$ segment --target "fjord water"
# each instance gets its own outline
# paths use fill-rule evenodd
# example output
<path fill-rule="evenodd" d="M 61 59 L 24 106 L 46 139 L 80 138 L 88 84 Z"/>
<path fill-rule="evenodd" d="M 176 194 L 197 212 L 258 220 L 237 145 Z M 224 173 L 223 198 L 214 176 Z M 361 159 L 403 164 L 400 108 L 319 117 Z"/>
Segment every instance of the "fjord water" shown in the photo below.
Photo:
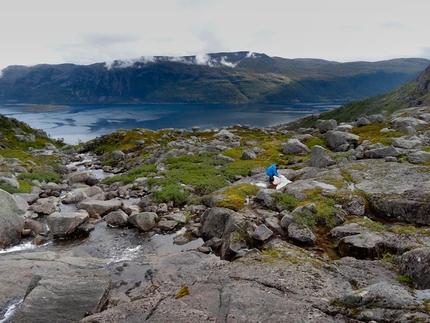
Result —
<path fill-rule="evenodd" d="M 339 107 L 341 103 L 303 103 L 278 105 L 268 104 L 139 104 L 109 104 L 73 105 L 57 109 L 42 110 L 32 109 L 24 105 L 0 105 L 0 114 L 17 119 L 26 123 L 33 128 L 43 130 L 53 139 L 63 139 L 66 143 L 75 144 L 80 141 L 85 142 L 101 135 L 113 132 L 119 129 L 129 130 L 136 128 L 155 130 L 166 128 L 183 128 L 190 129 L 195 126 L 205 129 L 216 127 L 230 126 L 235 124 L 246 125 L 253 127 L 265 127 L 290 122 L 307 115 L 325 111 Z"/>

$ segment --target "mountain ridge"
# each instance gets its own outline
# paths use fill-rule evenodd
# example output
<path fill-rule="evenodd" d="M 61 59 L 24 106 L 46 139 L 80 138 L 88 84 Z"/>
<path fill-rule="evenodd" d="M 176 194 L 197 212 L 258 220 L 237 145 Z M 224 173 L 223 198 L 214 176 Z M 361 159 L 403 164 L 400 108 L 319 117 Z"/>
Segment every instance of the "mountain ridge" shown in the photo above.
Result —
<path fill-rule="evenodd" d="M 430 64 L 429 60 L 417 58 L 402 58 L 377 62 L 356 62 L 342 63 L 309 58 L 289 59 L 242 51 L 230 53 L 216 53 L 199 56 L 170 57 L 166 56 L 146 57 L 128 61 L 117 60 L 111 63 L 97 63 L 89 65 L 63 64 L 54 65 L 42 64 L 28 67 L 16 65 L 9 66 L 3 70 L 0 80 L 0 103 L 72 104 L 111 103 L 278 103 L 334 101 L 354 101 L 386 92 L 414 78 Z"/>

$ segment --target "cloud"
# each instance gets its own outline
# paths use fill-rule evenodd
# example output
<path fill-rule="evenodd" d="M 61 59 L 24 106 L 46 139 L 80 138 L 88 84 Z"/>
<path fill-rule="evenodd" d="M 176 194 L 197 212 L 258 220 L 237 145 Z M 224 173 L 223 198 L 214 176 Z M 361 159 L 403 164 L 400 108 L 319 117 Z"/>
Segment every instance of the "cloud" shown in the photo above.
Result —
<path fill-rule="evenodd" d="M 421 49 L 420 47 L 420 52 L 418 56 L 420 57 L 424 57 L 428 59 L 430 59 L 430 47 L 422 47 Z"/>
<path fill-rule="evenodd" d="M 396 31 L 399 32 L 412 32 L 414 29 L 411 27 L 401 22 L 395 21 L 388 21 L 383 23 L 382 23 L 379 25 L 383 28 Z"/>
<path fill-rule="evenodd" d="M 130 63 L 136 58 L 155 56 L 181 57 L 198 55 L 200 61 L 206 64 L 231 64 L 227 61 L 211 62 L 203 56 L 210 53 L 248 51 L 286 58 L 308 57 L 340 61 L 386 59 L 400 57 L 414 57 L 427 54 L 423 47 L 427 38 L 428 23 L 427 12 L 419 1 L 387 0 L 351 2 L 343 0 L 305 0 L 301 1 L 285 0 L 238 0 L 160 0 L 143 7 L 138 7 L 135 0 L 122 0 L 120 4 L 110 0 L 80 0 L 67 4 L 52 0 L 5 1 L 0 12 L 0 41 L 2 48 L 0 59 L 0 69 L 10 65 L 33 65 L 43 63 L 57 64 L 62 63 L 89 64 L 119 60 Z"/>

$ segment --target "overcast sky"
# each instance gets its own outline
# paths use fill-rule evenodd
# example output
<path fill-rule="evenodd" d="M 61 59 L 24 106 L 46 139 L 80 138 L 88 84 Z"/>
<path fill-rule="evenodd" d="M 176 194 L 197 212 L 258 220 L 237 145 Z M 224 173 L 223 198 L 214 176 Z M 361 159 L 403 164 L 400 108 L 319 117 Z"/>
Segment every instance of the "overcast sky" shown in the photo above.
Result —
<path fill-rule="evenodd" d="M 342 62 L 363 60 L 375 61 L 403 57 L 421 57 L 430 59 L 428 0 L 363 0 L 359 1 L 343 0 L 142 0 L 77 0 L 71 1 L 49 0 L 2 0 L 0 12 L 0 69 L 10 65 L 32 65 L 44 63 L 54 64 L 63 63 L 89 64 L 99 62 L 110 62 L 116 59 L 126 60 L 155 55 L 170 56 L 199 55 L 218 52 L 249 51 L 287 58 L 318 58 Z"/>

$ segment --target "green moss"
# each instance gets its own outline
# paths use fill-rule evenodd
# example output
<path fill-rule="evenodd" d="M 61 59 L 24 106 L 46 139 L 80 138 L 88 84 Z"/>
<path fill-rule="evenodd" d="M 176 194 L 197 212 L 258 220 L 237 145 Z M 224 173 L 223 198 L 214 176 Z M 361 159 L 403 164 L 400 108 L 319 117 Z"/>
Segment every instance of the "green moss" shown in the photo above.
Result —
<path fill-rule="evenodd" d="M 280 192 L 276 192 L 270 195 L 275 200 L 276 204 L 280 205 L 283 209 L 290 211 L 297 207 L 298 203 L 298 201 L 292 196 L 284 194 Z"/>
<path fill-rule="evenodd" d="M 372 220 L 367 218 L 362 222 L 360 224 L 361 226 L 366 227 L 374 231 L 380 232 L 387 231 L 387 227 L 379 222 L 373 221 Z"/>
<path fill-rule="evenodd" d="M 13 187 L 13 186 L 8 185 L 1 183 L 0 184 L 0 189 L 1 189 L 11 194 L 18 193 L 24 193 L 24 191 L 22 189 Z"/>
<path fill-rule="evenodd" d="M 223 199 L 218 202 L 217 206 L 231 209 L 237 211 L 244 207 L 246 196 L 250 195 L 252 196 L 256 195 L 260 188 L 257 186 L 250 184 L 239 184 L 241 185 L 236 185 L 228 187 L 227 189 L 222 192 Z"/>
<path fill-rule="evenodd" d="M 377 143 L 381 143 L 388 146 L 392 144 L 392 138 L 399 137 L 405 135 L 397 131 L 393 132 L 381 132 L 382 129 L 391 126 L 386 123 L 384 124 L 371 124 L 366 126 L 354 128 L 350 132 L 357 135 L 360 137 L 360 142 L 367 140 L 371 141 L 373 144 Z"/>
<path fill-rule="evenodd" d="M 189 195 L 189 191 L 181 185 L 170 183 L 171 184 L 164 185 L 161 190 L 153 192 L 153 198 L 155 203 L 166 203 L 170 201 L 173 201 L 175 206 L 178 206 L 184 204 Z"/>
<path fill-rule="evenodd" d="M 54 172 L 37 172 L 35 173 L 22 173 L 17 176 L 18 181 L 19 180 L 26 180 L 28 181 L 37 180 L 40 182 L 48 182 L 61 183 L 62 179 L 61 176 Z"/>
<path fill-rule="evenodd" d="M 321 139 L 316 137 L 312 137 L 312 138 L 307 139 L 302 142 L 305 144 L 311 151 L 313 147 L 317 145 L 326 148 L 328 148 L 327 143 L 324 139 Z"/>
<path fill-rule="evenodd" d="M 127 173 L 120 175 L 113 176 L 109 178 L 102 181 L 103 184 L 111 184 L 115 182 L 122 182 L 126 184 L 132 183 L 135 179 L 148 176 L 150 174 L 154 173 L 156 170 L 156 166 L 155 164 L 152 164 L 148 165 L 141 165 L 134 168 L 127 172 Z"/>
<path fill-rule="evenodd" d="M 305 192 L 309 195 L 305 200 L 300 203 L 300 205 L 303 205 L 311 203 L 315 204 L 317 212 L 314 214 L 307 214 L 310 213 L 298 214 L 293 218 L 299 223 L 306 225 L 311 229 L 316 229 L 317 225 L 323 226 L 325 228 L 329 230 L 333 228 L 336 224 L 335 217 L 338 211 L 334 206 L 336 203 L 335 199 L 322 195 L 322 188 L 316 188 Z"/>
<path fill-rule="evenodd" d="M 395 265 L 395 260 L 397 257 L 397 256 L 388 252 L 387 253 L 383 253 L 382 257 L 381 257 L 380 261 L 383 265 L 392 267 L 393 266 Z"/>
<path fill-rule="evenodd" d="M 397 276 L 396 280 L 400 282 L 404 283 L 410 286 L 412 286 L 413 282 L 411 278 L 406 274 L 401 275 Z"/>

